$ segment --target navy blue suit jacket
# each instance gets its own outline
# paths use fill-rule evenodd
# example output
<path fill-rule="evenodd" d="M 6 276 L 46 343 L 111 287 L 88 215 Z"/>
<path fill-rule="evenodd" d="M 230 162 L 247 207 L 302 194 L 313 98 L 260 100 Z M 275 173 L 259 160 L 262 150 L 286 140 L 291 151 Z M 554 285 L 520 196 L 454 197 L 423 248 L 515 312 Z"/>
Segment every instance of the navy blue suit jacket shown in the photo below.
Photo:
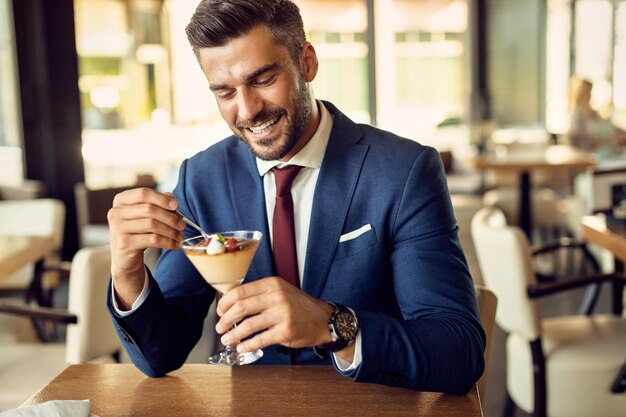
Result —
<path fill-rule="evenodd" d="M 315 189 L 302 289 L 317 299 L 336 302 L 354 308 L 360 322 L 362 339 L 362 365 L 348 375 L 354 380 L 406 387 L 414 389 L 462 394 L 468 391 L 483 372 L 484 333 L 479 321 L 473 285 L 457 235 L 457 230 L 440 158 L 434 149 L 369 126 L 355 124 L 329 103 L 324 103 L 334 116 L 333 128 Z M 125 347 L 136 366 L 148 375 L 159 376 L 180 367 L 201 335 L 203 321 L 215 294 L 179 249 L 164 252 L 156 268 L 148 298 L 134 313 L 122 319 L 110 310 Z M 262 179 L 259 175 L 253 154 L 239 139 L 230 137 L 183 162 L 175 194 L 182 212 L 208 231 L 235 230 L 259 230 L 269 236 Z M 246 278 L 251 281 L 275 274 L 269 238 L 261 242 Z M 273 346 L 265 349 L 261 364 L 289 364 L 291 359 L 284 348 Z M 316 356 L 311 347 L 298 350 L 300 364 L 331 363 Z M 369 224 L 371 229 L 357 238 L 340 243 L 340 236 Z M 188 228 L 189 236 L 197 233 Z"/>

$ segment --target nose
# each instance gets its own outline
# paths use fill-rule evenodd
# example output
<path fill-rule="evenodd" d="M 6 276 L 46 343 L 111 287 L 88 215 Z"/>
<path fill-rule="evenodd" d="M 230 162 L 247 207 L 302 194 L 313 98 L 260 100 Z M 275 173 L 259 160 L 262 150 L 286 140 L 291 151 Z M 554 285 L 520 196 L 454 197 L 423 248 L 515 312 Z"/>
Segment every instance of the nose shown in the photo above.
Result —
<path fill-rule="evenodd" d="M 250 88 L 243 88 L 238 95 L 238 115 L 240 119 L 251 121 L 259 114 L 263 107 L 263 102 L 261 98 L 255 90 Z"/>

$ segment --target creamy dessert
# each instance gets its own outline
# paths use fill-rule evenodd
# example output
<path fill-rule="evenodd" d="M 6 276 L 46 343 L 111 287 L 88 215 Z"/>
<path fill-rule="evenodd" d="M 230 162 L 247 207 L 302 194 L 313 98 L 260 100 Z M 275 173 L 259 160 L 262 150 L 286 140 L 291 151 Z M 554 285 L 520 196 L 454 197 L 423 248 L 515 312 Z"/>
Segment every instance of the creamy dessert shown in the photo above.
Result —
<path fill-rule="evenodd" d="M 227 234 L 216 234 L 207 239 L 197 239 L 182 247 L 188 258 L 203 277 L 211 286 L 221 293 L 225 293 L 241 284 L 245 276 L 259 244 L 259 239 L 227 236 Z"/>

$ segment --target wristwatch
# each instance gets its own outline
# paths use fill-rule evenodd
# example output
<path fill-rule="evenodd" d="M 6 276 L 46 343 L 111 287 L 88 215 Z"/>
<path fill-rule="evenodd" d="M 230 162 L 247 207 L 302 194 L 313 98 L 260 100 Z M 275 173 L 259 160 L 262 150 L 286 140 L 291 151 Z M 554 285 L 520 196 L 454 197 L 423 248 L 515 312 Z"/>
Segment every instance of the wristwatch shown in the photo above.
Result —
<path fill-rule="evenodd" d="M 343 349 L 353 343 L 359 330 L 359 325 L 358 320 L 354 312 L 346 307 L 330 302 L 328 303 L 335 308 L 328 321 L 328 326 L 332 341 L 326 344 L 313 347 L 317 354 L 323 357 L 325 353 L 336 352 Z"/>

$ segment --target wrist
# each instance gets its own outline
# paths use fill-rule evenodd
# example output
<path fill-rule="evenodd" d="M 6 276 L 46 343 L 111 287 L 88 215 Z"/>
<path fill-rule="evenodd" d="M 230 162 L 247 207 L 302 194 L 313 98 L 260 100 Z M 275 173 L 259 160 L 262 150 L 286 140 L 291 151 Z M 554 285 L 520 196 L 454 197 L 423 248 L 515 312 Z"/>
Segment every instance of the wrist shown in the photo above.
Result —
<path fill-rule="evenodd" d="M 333 303 L 328 303 L 333 309 L 328 319 L 327 326 L 327 335 L 324 339 L 328 342 L 313 347 L 320 357 L 324 354 L 340 352 L 353 345 L 359 330 L 359 323 L 355 313 L 349 308 Z M 350 351 L 354 351 L 353 346 Z"/>
<path fill-rule="evenodd" d="M 117 302 L 120 309 L 125 311 L 130 310 L 134 302 L 135 302 L 142 292 L 147 280 L 146 270 L 142 268 L 140 272 L 132 274 L 112 274 L 113 288 L 113 294 Z"/>

